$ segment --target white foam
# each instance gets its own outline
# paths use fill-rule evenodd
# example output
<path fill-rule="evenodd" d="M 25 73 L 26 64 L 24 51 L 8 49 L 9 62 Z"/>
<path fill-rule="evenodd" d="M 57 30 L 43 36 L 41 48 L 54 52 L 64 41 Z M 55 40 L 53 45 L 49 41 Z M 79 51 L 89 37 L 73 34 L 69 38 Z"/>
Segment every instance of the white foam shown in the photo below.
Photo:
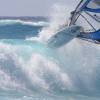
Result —
<path fill-rule="evenodd" d="M 10 20 L 6 19 L 8 20 L 0 20 L 0 25 L 7 25 L 19 23 L 23 25 L 27 25 L 36 26 L 47 26 L 49 24 L 47 22 L 41 21 L 37 22 L 27 21 L 23 21 L 19 19 L 15 20 Z"/>
<path fill-rule="evenodd" d="M 51 11 L 52 11 L 50 14 L 49 22 L 49 26 L 48 27 L 44 27 L 40 33 L 39 32 L 39 37 L 37 37 L 41 40 L 39 41 L 44 41 L 44 42 L 48 40 L 49 38 L 55 34 L 56 34 L 57 30 L 66 25 L 67 27 L 68 21 L 67 23 L 69 16 L 68 11 L 66 6 L 64 5 L 59 4 L 55 4 L 55 6 L 54 4 Z"/>
<path fill-rule="evenodd" d="M 65 68 L 68 69 L 68 74 L 69 72 L 71 76 L 71 80 L 72 79 L 74 80 L 74 84 L 78 84 L 76 86 L 77 90 L 79 89 L 80 91 L 84 90 L 82 88 L 83 85 L 85 91 L 86 89 L 88 92 L 93 91 L 91 92 L 95 91 L 99 91 L 98 90 L 96 86 L 95 82 L 98 78 L 97 72 L 96 74 L 95 71 L 99 70 L 100 61 L 99 63 L 100 55 L 100 47 L 98 45 L 91 43 L 81 40 L 77 39 L 74 39 L 74 40 L 70 42 L 71 43 L 65 45 L 65 46 L 59 49 L 59 52 L 66 57 L 64 58 L 66 63 L 65 62 L 65 67 L 67 63 L 68 66 Z"/>
<path fill-rule="evenodd" d="M 2 69 L 0 69 L 1 75 L 3 75 L 5 79 L 4 80 L 10 82 L 6 84 L 14 84 L 12 85 L 15 86 L 16 89 L 15 83 L 17 84 L 21 85 L 21 89 L 27 88 L 27 90 L 34 91 L 34 89 L 40 91 L 44 91 L 45 93 L 49 92 L 53 92 L 61 90 L 64 91 L 68 91 L 80 93 L 80 91 L 84 94 L 85 92 L 90 94 L 93 93 L 95 95 L 99 90 L 96 83 L 97 81 L 99 85 L 99 76 L 98 76 L 100 72 L 99 68 L 100 62 L 99 63 L 100 53 L 100 48 L 99 46 L 92 43 L 86 42 L 83 41 L 78 39 L 75 39 L 68 44 L 67 44 L 63 47 L 57 50 L 58 53 L 61 58 L 62 61 L 60 63 L 55 57 L 52 59 L 48 59 L 50 58 L 43 55 L 42 55 L 34 50 L 35 46 L 34 44 L 34 47 L 29 45 L 22 45 L 24 46 L 17 45 L 17 46 L 0 43 L 0 61 L 4 62 L 6 63 L 1 64 L 1 68 L 5 68 L 4 69 L 3 71 Z M 11 83 L 10 77 L 12 78 L 13 75 L 15 77 L 13 77 L 15 81 Z M 6 73 L 4 73 L 4 70 L 5 70 L 9 70 L 10 72 Z M 11 65 L 12 66 L 14 67 L 14 70 L 10 71 L 11 68 L 12 69 Z M 15 73 L 14 75 L 15 71 L 19 71 L 16 74 Z M 8 67 L 3 67 L 7 64 Z M 58 56 L 57 57 L 59 56 L 55 54 L 54 56 Z M 16 76 L 19 75 L 20 75 L 20 77 Z M 46 50 L 49 50 L 47 49 L 43 48 Z M 46 51 L 42 51 L 40 52 L 44 52 Z M 45 52 L 49 52 L 51 51 L 47 51 Z M 29 52 L 32 51 L 33 49 L 33 52 Z M 3 79 L 2 82 L 0 83 L 3 83 Z M 26 53 L 27 51 L 28 55 Z M 37 48 L 40 49 L 42 48 Z M 27 60 L 26 58 L 27 56 Z"/>
<path fill-rule="evenodd" d="M 0 56 L 1 54 L 0 59 L 1 57 L 2 61 L 7 63 L 8 65 L 9 70 L 11 69 L 10 66 L 16 67 L 13 69 L 17 70 L 17 68 L 20 69 L 21 72 L 25 74 L 24 79 L 23 76 L 20 76 L 23 80 L 21 80 L 21 84 L 22 88 L 27 87 L 30 85 L 33 85 L 31 86 L 37 89 L 39 88 L 41 92 L 41 90 L 45 91 L 52 91 L 51 87 L 53 87 L 53 84 L 56 82 L 53 82 L 55 79 L 56 81 L 60 82 L 61 86 L 61 89 L 64 89 L 66 87 L 70 88 L 71 86 L 71 81 L 66 72 L 65 74 L 63 71 L 57 63 L 53 61 L 51 61 L 48 59 L 39 54 L 35 53 L 32 54 L 31 58 L 28 58 L 30 59 L 26 61 L 23 57 L 19 55 L 18 57 L 18 50 L 22 49 L 22 46 L 20 49 L 20 45 L 18 48 L 18 46 L 16 47 L 9 45 L 1 44 L 0 42 Z M 48 77 L 48 73 L 49 75 L 49 76 L 53 77 L 52 81 L 52 82 L 46 81 L 48 80 L 44 77 Z M 14 80 L 17 80 L 18 83 L 20 83 L 19 77 L 15 76 L 14 75 Z M 24 80 L 25 77 L 29 80 L 29 83 L 22 83 L 25 82 Z M 8 82 L 10 82 L 12 81 L 7 79 Z M 10 62 L 9 61 L 13 61 L 10 65 Z M 13 70 L 10 74 L 14 72 L 14 70 Z M 13 76 L 9 76 L 7 77 L 11 77 Z M 4 66 L 2 65 L 1 65 L 2 67 Z M 23 84 L 24 86 L 24 87 L 22 86 Z M 59 87 L 59 82 L 58 84 Z M 4 68 L 6 68 L 5 66 Z"/>

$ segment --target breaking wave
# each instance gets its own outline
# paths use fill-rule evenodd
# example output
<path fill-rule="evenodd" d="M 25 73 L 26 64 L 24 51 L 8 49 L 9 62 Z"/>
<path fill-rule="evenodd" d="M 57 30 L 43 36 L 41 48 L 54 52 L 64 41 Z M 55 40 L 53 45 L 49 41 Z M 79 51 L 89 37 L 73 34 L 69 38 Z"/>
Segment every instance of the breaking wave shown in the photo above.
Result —
<path fill-rule="evenodd" d="M 60 48 L 55 49 L 49 47 L 45 44 L 48 39 L 49 38 L 53 35 L 54 35 L 56 31 L 64 25 L 66 24 L 65 22 L 66 18 L 64 13 L 66 8 L 62 6 L 60 7 L 61 9 L 60 10 L 58 5 L 53 8 L 56 8 L 54 16 L 51 19 L 50 23 L 47 27 L 47 22 L 29 22 L 18 20 L 1 20 L 0 23 L 1 26 L 6 25 L 10 25 L 14 26 L 13 29 L 8 31 L 8 27 L 6 27 L 7 31 L 3 30 L 0 32 L 0 36 L 2 36 L 0 40 L 0 99 L 4 100 L 6 99 L 1 99 L 6 96 L 7 98 L 6 100 L 66 100 L 66 99 L 71 100 L 99 100 L 100 98 L 100 46 L 96 44 L 91 43 L 78 39 L 73 39 L 72 41 Z M 16 28 L 16 23 L 23 25 L 27 25 L 27 28 L 26 26 L 24 28 L 20 27 Z M 46 23 L 46 27 L 42 27 L 44 28 L 39 33 L 40 27 L 33 27 L 34 26 L 44 26 Z M 23 40 L 22 38 L 24 32 L 25 33 L 25 37 Z M 38 34 L 33 35 L 33 34 L 38 32 Z M 28 34 L 28 38 L 26 38 L 27 33 Z M 8 34 L 4 35 L 6 31 L 7 33 Z M 26 40 L 31 40 L 32 38 L 32 41 L 28 41 Z M 58 14 L 60 16 L 57 18 Z M 31 38 L 29 38 L 29 33 Z M 31 28 L 29 27 L 31 24 Z M 9 95 L 11 98 L 9 99 Z M 13 98 L 14 95 L 14 99 Z"/>
<path fill-rule="evenodd" d="M 70 43 L 63 47 L 57 50 L 56 51 L 48 47 L 41 43 L 31 42 L 27 41 L 23 46 L 23 41 L 17 41 L 12 43 L 9 39 L 9 41 L 2 41 L 0 44 L 0 88 L 1 86 L 0 91 L 17 91 L 17 90 L 23 93 L 29 93 L 29 95 L 33 93 L 42 93 L 52 95 L 65 95 L 69 93 L 73 93 L 82 95 L 95 96 L 99 96 L 100 90 L 100 85 L 99 87 L 100 81 L 99 82 L 100 75 L 99 77 L 100 71 L 100 67 L 99 69 L 100 61 L 99 63 L 100 55 L 100 47 L 97 45 L 79 40 L 75 39 Z"/>
<path fill-rule="evenodd" d="M 1 26 L 4 25 L 8 25 L 19 24 L 17 23 L 24 25 L 37 26 L 47 26 L 49 24 L 47 22 L 41 21 L 37 22 L 27 21 L 23 21 L 19 19 L 20 20 L 16 19 L 18 20 L 11 20 L 5 19 L 7 20 L 0 20 L 0 24 Z"/>

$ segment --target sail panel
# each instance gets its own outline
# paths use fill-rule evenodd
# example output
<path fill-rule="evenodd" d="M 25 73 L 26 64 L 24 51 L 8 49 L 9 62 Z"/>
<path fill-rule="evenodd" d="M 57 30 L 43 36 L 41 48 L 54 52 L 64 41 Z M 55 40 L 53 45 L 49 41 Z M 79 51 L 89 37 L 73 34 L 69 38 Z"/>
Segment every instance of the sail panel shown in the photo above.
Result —
<path fill-rule="evenodd" d="M 98 13 L 100 13 L 100 0 L 87 0 L 85 4 L 82 6 L 85 6 L 81 9 L 88 11 Z"/>
<path fill-rule="evenodd" d="M 100 10 L 100 0 L 91 0 L 87 6 L 88 8 L 97 9 L 99 8 Z"/>
<path fill-rule="evenodd" d="M 71 25 L 75 24 L 83 27 L 85 31 L 89 32 L 87 31 L 94 32 L 100 29 L 100 0 L 82 0 L 76 8 L 76 9 L 72 15 L 70 25 Z"/>

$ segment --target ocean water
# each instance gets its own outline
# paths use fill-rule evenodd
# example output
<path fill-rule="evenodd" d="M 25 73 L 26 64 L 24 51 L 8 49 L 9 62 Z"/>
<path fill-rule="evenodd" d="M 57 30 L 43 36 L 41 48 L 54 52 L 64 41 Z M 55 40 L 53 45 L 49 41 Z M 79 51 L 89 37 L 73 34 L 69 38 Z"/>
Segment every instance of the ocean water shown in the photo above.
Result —
<path fill-rule="evenodd" d="M 67 44 L 60 48 L 50 48 L 46 43 L 46 39 L 48 39 L 48 37 L 52 35 L 51 32 L 54 32 L 55 27 L 51 28 L 49 23 L 47 19 L 39 17 L 22 17 L 16 18 L 3 17 L 1 18 L 0 19 L 0 100 L 100 100 L 100 45 L 81 40 L 76 38 L 71 41 Z M 52 24 L 54 27 L 57 23 L 53 24 Z M 60 25 L 56 25 L 57 27 Z"/>

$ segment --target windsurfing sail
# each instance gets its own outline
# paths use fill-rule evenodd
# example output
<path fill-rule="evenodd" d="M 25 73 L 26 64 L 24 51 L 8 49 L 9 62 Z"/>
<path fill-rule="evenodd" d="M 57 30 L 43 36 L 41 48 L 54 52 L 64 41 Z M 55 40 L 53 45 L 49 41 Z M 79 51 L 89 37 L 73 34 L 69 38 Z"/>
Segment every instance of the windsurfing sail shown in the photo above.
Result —
<path fill-rule="evenodd" d="M 89 32 L 93 33 L 94 32 L 98 32 L 98 30 L 100 35 L 100 0 L 81 0 L 77 7 L 76 7 L 75 11 L 72 12 L 71 15 L 72 13 L 71 20 L 69 26 L 72 25 L 79 25 L 83 27 L 85 32 Z"/>

